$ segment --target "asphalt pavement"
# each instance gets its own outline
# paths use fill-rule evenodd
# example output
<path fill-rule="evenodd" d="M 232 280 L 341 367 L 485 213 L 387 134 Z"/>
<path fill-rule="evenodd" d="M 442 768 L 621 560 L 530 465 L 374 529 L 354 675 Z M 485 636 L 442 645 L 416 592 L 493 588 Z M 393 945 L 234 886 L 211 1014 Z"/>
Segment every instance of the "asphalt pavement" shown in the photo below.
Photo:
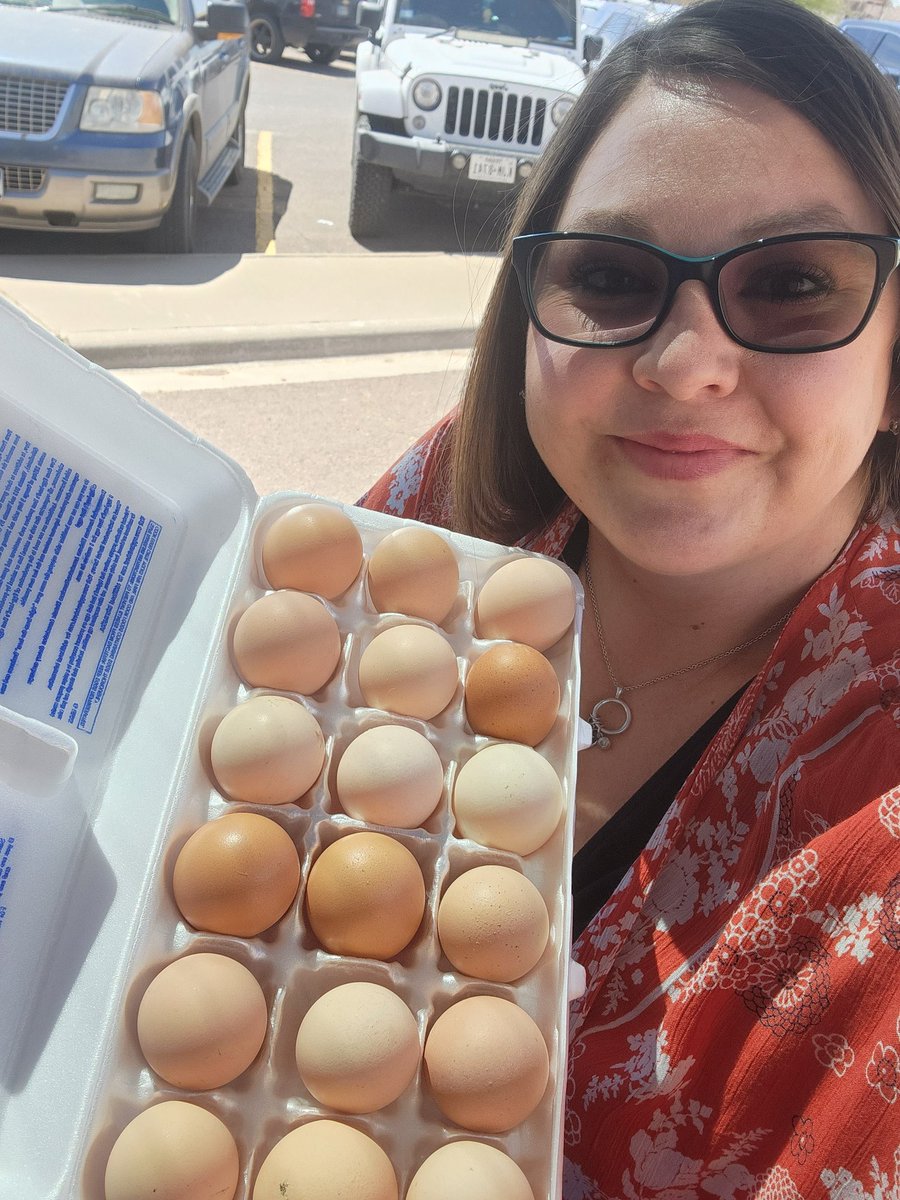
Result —
<path fill-rule="evenodd" d="M 496 256 L 435 253 L 314 255 L 204 254 L 189 256 L 110 255 L 106 256 L 0 256 L 0 295 L 89 359 L 112 370 L 158 366 L 181 366 L 469 347 L 496 274 Z"/>

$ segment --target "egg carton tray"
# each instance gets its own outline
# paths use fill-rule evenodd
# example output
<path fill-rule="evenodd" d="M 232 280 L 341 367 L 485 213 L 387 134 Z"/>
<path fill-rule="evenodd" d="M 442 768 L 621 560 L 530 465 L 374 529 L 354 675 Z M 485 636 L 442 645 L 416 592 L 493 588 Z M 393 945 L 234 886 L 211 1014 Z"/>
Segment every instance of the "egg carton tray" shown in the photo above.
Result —
<path fill-rule="evenodd" d="M 578 727 L 578 641 L 584 596 L 573 574 L 577 616 L 568 634 L 546 653 L 560 680 L 562 700 L 556 724 L 538 748 L 562 779 L 566 816 L 548 842 L 527 857 L 487 848 L 456 835 L 450 797 L 459 768 L 491 740 L 473 734 L 465 720 L 463 688 L 469 665 L 491 644 L 475 635 L 473 613 L 478 590 L 496 566 L 525 553 L 441 531 L 457 554 L 461 583 L 455 606 L 439 628 L 455 651 L 461 676 L 453 701 L 428 723 L 365 707 L 358 683 L 358 657 L 378 631 L 415 618 L 378 614 L 368 600 L 364 567 L 351 589 L 327 605 L 342 633 L 341 659 L 329 683 L 313 696 L 295 696 L 320 723 L 326 740 L 326 763 L 314 787 L 295 804 L 254 806 L 225 799 L 209 766 L 212 733 L 225 712 L 254 693 L 235 672 L 229 644 L 236 619 L 269 588 L 261 568 L 260 541 L 276 516 L 313 496 L 288 492 L 260 499 L 238 464 L 172 423 L 110 375 L 76 355 L 18 311 L 0 302 L 0 340 L 11 349 L 0 382 L 0 719 L 0 1199 L 101 1200 L 106 1159 L 118 1133 L 140 1111 L 160 1099 L 191 1100 L 218 1114 L 237 1140 L 241 1163 L 240 1200 L 250 1200 L 255 1173 L 271 1147 L 293 1127 L 316 1116 L 340 1120 L 372 1135 L 395 1165 L 401 1198 L 418 1164 L 441 1144 L 463 1136 L 500 1147 L 522 1167 L 538 1200 L 560 1195 L 571 909 L 569 885 Z M 343 982 L 382 982 L 416 1013 L 421 1045 L 431 1024 L 452 1002 L 470 995 L 497 995 L 516 1002 L 538 1023 L 550 1053 L 550 1084 L 536 1111 L 508 1134 L 476 1134 L 446 1120 L 431 1097 L 421 1063 L 415 1081 L 393 1104 L 371 1115 L 347 1116 L 318 1104 L 298 1075 L 292 1049 L 302 1015 L 320 995 Z M 251 1067 L 226 1087 L 196 1094 L 169 1086 L 149 1069 L 136 1042 L 136 1010 L 149 979 L 175 957 L 202 950 L 224 953 L 247 966 L 262 986 L 270 1014 L 266 1041 Z M 261 812 L 287 830 L 301 855 L 301 883 L 293 906 L 271 930 L 250 939 L 196 932 L 182 919 L 172 897 L 172 871 L 178 851 L 193 831 L 213 817 L 236 811 Z M 409 849 L 424 872 L 426 915 L 413 941 L 391 962 L 338 957 L 319 946 L 304 919 L 304 891 L 312 861 L 333 839 L 368 827 L 387 833 Z M 541 961 L 522 980 L 509 984 L 488 983 L 456 972 L 442 953 L 436 930 L 437 907 L 444 888 L 465 869 L 487 863 L 514 866 L 535 884 L 548 907 L 551 939 Z M 391 722 L 417 729 L 438 749 L 445 773 L 441 802 L 422 827 L 408 831 L 367 826 L 342 812 L 334 787 L 335 767 L 348 741 L 367 728 Z M 364 562 L 385 534 L 410 522 L 325 500 L 352 518 L 363 540 Z"/>

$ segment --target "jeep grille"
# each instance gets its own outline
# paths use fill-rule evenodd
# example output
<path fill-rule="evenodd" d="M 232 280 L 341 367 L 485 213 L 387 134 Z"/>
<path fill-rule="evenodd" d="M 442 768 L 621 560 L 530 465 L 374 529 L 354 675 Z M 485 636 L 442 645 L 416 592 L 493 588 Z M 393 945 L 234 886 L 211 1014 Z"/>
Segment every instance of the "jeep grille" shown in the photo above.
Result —
<path fill-rule="evenodd" d="M 444 129 L 447 134 L 506 145 L 541 146 L 546 114 L 546 101 L 495 90 L 453 87 L 448 88 L 446 113 Z"/>
<path fill-rule="evenodd" d="M 69 86 L 59 82 L 0 76 L 0 131 L 28 134 L 42 134 L 50 130 L 55 122 Z"/>
<path fill-rule="evenodd" d="M 4 190 L 11 192 L 37 192 L 43 187 L 45 172 L 44 168 L 14 166 L 7 166 L 0 163 L 0 168 L 4 181 Z"/>

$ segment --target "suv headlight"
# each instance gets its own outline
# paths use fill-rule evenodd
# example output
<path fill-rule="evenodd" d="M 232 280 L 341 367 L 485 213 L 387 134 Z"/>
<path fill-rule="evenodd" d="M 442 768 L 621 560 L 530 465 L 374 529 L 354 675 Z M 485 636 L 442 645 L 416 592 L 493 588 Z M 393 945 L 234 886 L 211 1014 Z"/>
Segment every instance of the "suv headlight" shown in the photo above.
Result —
<path fill-rule="evenodd" d="M 88 90 L 80 122 L 81 130 L 96 132 L 152 133 L 162 131 L 165 125 L 162 97 L 157 91 L 91 86 Z"/>
<path fill-rule="evenodd" d="M 412 90 L 412 98 L 417 107 L 426 111 L 432 111 L 438 107 L 442 98 L 442 90 L 437 82 L 428 78 L 424 78 L 417 81 Z"/>
<path fill-rule="evenodd" d="M 554 103 L 551 108 L 551 120 L 555 126 L 559 126 L 564 118 L 574 105 L 575 101 L 573 97 L 569 96 L 560 96 Z"/>

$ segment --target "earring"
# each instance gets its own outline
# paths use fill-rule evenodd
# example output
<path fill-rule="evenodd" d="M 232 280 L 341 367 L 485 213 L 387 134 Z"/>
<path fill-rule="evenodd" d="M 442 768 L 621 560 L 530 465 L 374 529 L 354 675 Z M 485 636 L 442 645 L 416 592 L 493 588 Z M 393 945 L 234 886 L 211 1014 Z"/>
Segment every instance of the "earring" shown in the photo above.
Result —
<path fill-rule="evenodd" d="M 900 437 L 900 417 L 892 417 L 889 423 L 889 432 L 896 437 Z"/>

